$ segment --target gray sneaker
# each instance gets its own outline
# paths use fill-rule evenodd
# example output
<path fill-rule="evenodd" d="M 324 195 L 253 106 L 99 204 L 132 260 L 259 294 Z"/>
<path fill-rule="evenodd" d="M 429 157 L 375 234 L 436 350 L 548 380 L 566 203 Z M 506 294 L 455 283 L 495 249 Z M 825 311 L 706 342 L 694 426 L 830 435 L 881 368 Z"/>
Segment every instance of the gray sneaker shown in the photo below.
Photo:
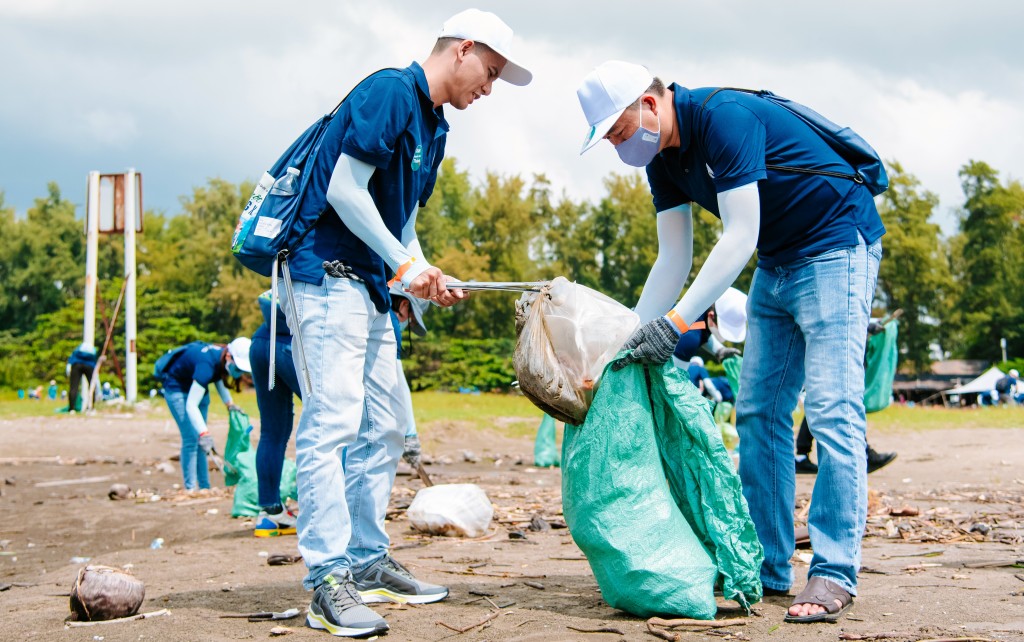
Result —
<path fill-rule="evenodd" d="M 315 629 L 325 630 L 335 636 L 352 637 L 368 636 L 386 632 L 389 628 L 386 621 L 365 605 L 356 588 L 350 572 L 346 572 L 343 576 L 327 575 L 322 583 L 316 588 L 307 613 L 307 625 Z"/>
<path fill-rule="evenodd" d="M 408 570 L 389 555 L 385 555 L 380 560 L 363 570 L 355 576 L 355 585 L 365 603 L 389 602 L 421 604 L 437 602 L 448 596 L 449 592 L 448 588 L 418 580 Z"/>

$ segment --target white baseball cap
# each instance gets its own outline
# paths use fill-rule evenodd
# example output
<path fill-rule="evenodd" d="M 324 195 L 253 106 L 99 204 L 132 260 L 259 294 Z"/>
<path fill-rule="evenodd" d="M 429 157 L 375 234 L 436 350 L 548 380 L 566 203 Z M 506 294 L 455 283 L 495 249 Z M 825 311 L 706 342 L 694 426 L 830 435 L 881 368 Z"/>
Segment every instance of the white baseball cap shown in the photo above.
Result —
<path fill-rule="evenodd" d="M 1019 377 L 1019 372 L 1015 369 L 1011 369 L 1008 374 L 1012 377 L 1017 378 L 1015 377 Z"/>
<path fill-rule="evenodd" d="M 577 91 L 579 100 L 590 129 L 581 148 L 581 154 L 602 140 L 624 111 L 638 99 L 652 84 L 654 77 L 646 67 L 628 62 L 611 60 L 603 63 L 586 76 Z"/>
<path fill-rule="evenodd" d="M 513 32 L 496 14 L 475 9 L 465 10 L 449 18 L 443 25 L 437 38 L 458 38 L 482 43 L 503 57 L 507 62 L 498 78 L 514 85 L 525 86 L 532 81 L 532 73 L 514 60 L 511 55 Z"/>
<path fill-rule="evenodd" d="M 745 341 L 747 317 L 746 308 L 747 295 L 735 288 L 729 287 L 715 303 L 716 321 L 721 340 L 739 343 Z"/>
<path fill-rule="evenodd" d="M 227 347 L 228 351 L 237 367 L 244 372 L 251 373 L 251 368 L 249 354 L 252 340 L 247 337 L 238 337 L 229 343 Z"/>
<path fill-rule="evenodd" d="M 423 318 L 426 311 L 431 305 L 429 300 L 421 299 L 409 293 L 405 292 L 400 282 L 396 282 L 389 289 L 392 298 L 397 297 L 401 297 L 408 301 L 412 312 L 411 325 L 412 330 L 419 336 L 426 336 L 427 330 Z"/>

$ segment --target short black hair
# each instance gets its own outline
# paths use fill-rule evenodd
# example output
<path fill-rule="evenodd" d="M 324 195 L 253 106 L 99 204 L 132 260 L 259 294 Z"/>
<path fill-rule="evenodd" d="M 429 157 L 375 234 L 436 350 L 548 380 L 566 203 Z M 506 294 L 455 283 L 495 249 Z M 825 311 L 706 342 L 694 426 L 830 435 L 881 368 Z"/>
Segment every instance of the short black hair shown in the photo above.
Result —
<path fill-rule="evenodd" d="M 643 93 L 644 95 L 649 94 L 654 94 L 660 97 L 665 95 L 666 88 L 662 80 L 658 77 L 654 77 L 651 84 Z M 628 109 L 635 109 L 640 107 L 641 97 L 636 100 Z"/>
<path fill-rule="evenodd" d="M 437 39 L 433 48 L 431 54 L 439 54 L 454 44 L 467 40 L 466 38 L 450 37 L 442 37 Z M 475 46 L 481 47 L 488 51 L 494 51 L 489 47 L 485 43 L 473 40 Z"/>

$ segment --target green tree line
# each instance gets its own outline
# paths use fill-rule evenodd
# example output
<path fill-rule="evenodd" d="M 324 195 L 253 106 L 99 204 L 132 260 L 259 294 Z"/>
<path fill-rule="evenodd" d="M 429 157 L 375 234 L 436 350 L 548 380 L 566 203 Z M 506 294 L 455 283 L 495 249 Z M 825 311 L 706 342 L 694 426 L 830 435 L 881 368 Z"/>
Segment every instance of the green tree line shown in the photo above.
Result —
<path fill-rule="evenodd" d="M 970 161 L 959 170 L 964 195 L 957 232 L 947 240 L 932 220 L 939 200 L 897 162 L 888 163 L 892 187 L 877 200 L 887 230 L 876 298 L 876 315 L 903 308 L 900 336 L 901 367 L 910 373 L 927 370 L 935 343 L 954 357 L 1000 360 L 999 339 L 1006 338 L 1010 356 L 1024 354 L 1024 278 L 1024 186 L 1017 180 L 1001 180 L 998 171 L 981 161 Z M 640 173 L 612 174 L 604 180 L 604 195 L 595 203 L 555 194 L 546 176 L 505 176 L 489 173 L 477 182 L 451 158 L 444 160 L 433 197 L 419 215 L 418 232 L 428 260 L 464 280 L 540 280 L 562 275 L 633 306 L 657 253 L 655 213 L 646 183 Z M 171 215 L 146 211 L 144 233 L 138 236 L 138 342 L 140 387 L 152 387 L 151 365 L 166 349 L 197 339 L 223 342 L 254 331 L 262 319 L 255 299 L 270 283 L 234 261 L 229 249 L 230 236 L 253 185 L 212 179 L 181 198 L 181 210 Z M 61 378 L 68 355 L 82 339 L 85 245 L 83 222 L 56 183 L 20 218 L 0 194 L 0 282 L 0 387 L 26 387 L 51 378 Z M 505 389 L 514 378 L 510 360 L 514 342 L 514 293 L 482 293 L 451 309 L 431 309 L 426 319 L 430 334 L 413 342 L 405 365 L 414 387 Z M 102 343 L 123 279 L 122 238 L 103 235 L 100 239 L 97 344 Z M 722 225 L 708 212 L 695 208 L 693 278 L 719 236 Z M 123 318 L 118 318 L 105 372 L 117 374 L 123 354 Z M 748 288 L 755 263 L 753 258 L 736 283 L 741 290 Z"/>

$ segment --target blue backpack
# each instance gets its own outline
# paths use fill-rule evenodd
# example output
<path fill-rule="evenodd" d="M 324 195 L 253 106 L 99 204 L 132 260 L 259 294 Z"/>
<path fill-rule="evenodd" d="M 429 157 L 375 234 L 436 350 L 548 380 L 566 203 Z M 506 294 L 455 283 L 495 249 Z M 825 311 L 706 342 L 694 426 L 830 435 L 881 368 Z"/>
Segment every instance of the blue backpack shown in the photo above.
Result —
<path fill-rule="evenodd" d="M 331 112 L 325 115 L 303 132 L 261 178 L 241 214 L 233 234 L 231 249 L 236 258 L 246 267 L 266 277 L 277 277 L 277 264 L 283 263 L 292 249 L 298 246 L 309 232 L 313 229 L 328 209 L 327 205 L 311 220 L 300 220 L 299 214 L 310 176 L 306 168 L 312 168 L 327 128 L 348 96 L 347 94 Z"/>
<path fill-rule="evenodd" d="M 844 178 L 866 186 L 874 197 L 888 190 L 889 182 L 884 165 L 877 153 L 865 140 L 850 128 L 837 125 L 808 107 L 777 95 L 767 90 L 754 90 L 731 87 L 723 87 L 717 89 L 707 96 L 701 106 L 704 107 L 713 96 L 722 91 L 738 91 L 756 95 L 784 108 L 802 120 L 851 166 L 854 172 L 851 174 L 822 170 L 766 164 L 769 169 L 808 174 L 816 174 Z"/>
<path fill-rule="evenodd" d="M 188 349 L 195 345 L 205 345 L 205 342 L 200 341 L 196 341 L 191 343 L 168 350 L 158 358 L 154 366 L 153 375 L 159 381 L 163 381 L 165 375 L 176 360 Z"/>

